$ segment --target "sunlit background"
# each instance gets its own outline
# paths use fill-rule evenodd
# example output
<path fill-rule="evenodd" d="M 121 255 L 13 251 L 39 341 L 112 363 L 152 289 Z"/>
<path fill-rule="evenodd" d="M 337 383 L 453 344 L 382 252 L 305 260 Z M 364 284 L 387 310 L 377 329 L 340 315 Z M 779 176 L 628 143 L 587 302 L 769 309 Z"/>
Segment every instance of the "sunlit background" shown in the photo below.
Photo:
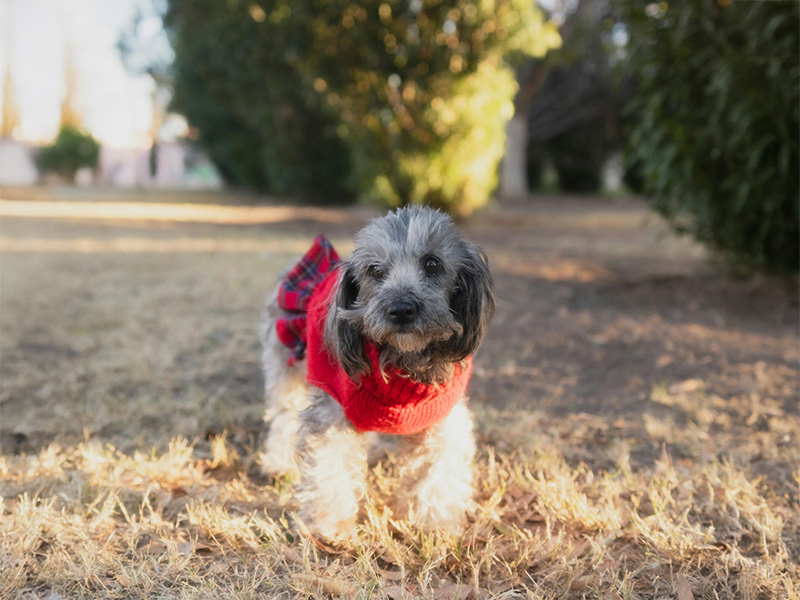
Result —
<path fill-rule="evenodd" d="M 62 102 L 66 96 L 70 69 L 74 69 L 72 101 L 82 117 L 85 128 L 103 144 L 120 148 L 147 147 L 151 142 L 154 81 L 148 74 L 133 73 L 123 63 L 118 46 L 119 39 L 130 26 L 139 9 L 147 11 L 151 3 L 138 0 L 0 0 L 0 71 L 6 80 L 10 77 L 19 115 L 19 123 L 14 135 L 17 139 L 39 143 L 52 141 L 58 131 Z M 185 120 L 175 114 L 161 135 L 178 136 L 186 134 Z M 146 17 L 142 28 L 161 41 L 162 25 L 159 16 L 151 15 Z M 543 7 L 554 8 L 559 0 L 542 0 Z M 8 91 L 5 85 L 0 92 L 0 99 Z"/>
<path fill-rule="evenodd" d="M 85 128 L 104 145 L 121 148 L 148 147 L 153 115 L 152 95 L 154 87 L 153 79 L 145 74 L 132 74 L 123 63 L 116 45 L 121 35 L 134 17 L 138 0 L 1 0 L 0 5 L 2 24 L 2 43 L 0 47 L 0 69 L 6 79 L 10 75 L 19 113 L 18 139 L 34 142 L 49 142 L 56 136 L 60 122 L 62 101 L 67 96 L 68 70 L 74 69 L 72 101 L 81 115 Z M 185 127 L 185 122 L 177 121 L 171 129 L 178 135 Z M 160 21 L 154 18 L 153 25 L 160 29 Z"/>

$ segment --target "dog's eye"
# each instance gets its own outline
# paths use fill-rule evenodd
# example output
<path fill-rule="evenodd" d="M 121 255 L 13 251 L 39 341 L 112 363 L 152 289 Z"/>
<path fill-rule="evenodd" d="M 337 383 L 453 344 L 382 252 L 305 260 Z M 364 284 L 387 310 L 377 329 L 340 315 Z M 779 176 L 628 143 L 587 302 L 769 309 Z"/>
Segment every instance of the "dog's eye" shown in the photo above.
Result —
<path fill-rule="evenodd" d="M 432 257 L 428 257 L 424 262 L 424 268 L 427 273 L 432 274 L 437 273 L 441 268 L 441 264 L 437 259 Z"/>
<path fill-rule="evenodd" d="M 385 274 L 383 270 L 380 266 L 375 265 L 371 265 L 367 270 L 368 275 L 369 275 L 375 279 L 379 280 L 383 278 Z"/>

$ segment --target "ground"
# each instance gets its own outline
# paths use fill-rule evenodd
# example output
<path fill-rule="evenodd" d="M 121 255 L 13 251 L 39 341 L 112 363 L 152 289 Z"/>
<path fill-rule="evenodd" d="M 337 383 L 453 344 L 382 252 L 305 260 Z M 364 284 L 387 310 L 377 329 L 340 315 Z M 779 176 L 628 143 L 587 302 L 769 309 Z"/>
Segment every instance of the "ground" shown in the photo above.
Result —
<path fill-rule="evenodd" d="M 265 430 L 255 322 L 278 270 L 307 249 L 314 234 L 324 231 L 345 255 L 352 248 L 351 235 L 375 213 L 372 209 L 292 207 L 243 195 L 131 193 L 66 189 L 3 190 L 0 206 L 0 444 L 0 492 L 3 498 L 0 546 L 0 598 L 673 598 L 800 598 L 800 546 L 797 280 L 760 277 L 734 280 L 687 239 L 677 238 L 640 200 L 536 197 L 498 205 L 459 225 L 487 250 L 497 286 L 498 314 L 477 360 L 470 392 L 479 438 L 475 506 L 466 534 L 456 539 L 423 534 L 392 518 L 384 502 L 395 483 L 392 456 L 385 453 L 372 468 L 370 494 L 354 548 L 332 548 L 303 536 L 294 522 L 291 483 L 260 476 L 257 452 Z"/>

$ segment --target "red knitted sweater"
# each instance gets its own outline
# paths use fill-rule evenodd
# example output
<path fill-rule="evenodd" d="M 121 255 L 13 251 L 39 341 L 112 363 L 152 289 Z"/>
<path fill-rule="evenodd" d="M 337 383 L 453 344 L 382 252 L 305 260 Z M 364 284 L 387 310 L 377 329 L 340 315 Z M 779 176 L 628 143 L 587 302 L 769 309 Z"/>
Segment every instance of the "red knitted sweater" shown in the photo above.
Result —
<path fill-rule="evenodd" d="M 322 334 L 327 313 L 338 282 L 339 268 L 334 268 L 315 288 L 308 304 L 308 320 L 306 326 L 307 382 L 326 391 L 342 405 L 346 416 L 359 432 L 374 431 L 383 433 L 409 435 L 422 431 L 446 417 L 465 392 L 472 371 L 472 358 L 468 358 L 464 368 L 456 364 L 453 380 L 441 385 L 432 385 L 415 382 L 396 368 L 388 372 L 385 380 L 379 369 L 379 351 L 373 344 L 365 344 L 365 350 L 371 367 L 369 372 L 356 382 L 349 378 L 336 359 L 329 354 L 324 345 Z"/>

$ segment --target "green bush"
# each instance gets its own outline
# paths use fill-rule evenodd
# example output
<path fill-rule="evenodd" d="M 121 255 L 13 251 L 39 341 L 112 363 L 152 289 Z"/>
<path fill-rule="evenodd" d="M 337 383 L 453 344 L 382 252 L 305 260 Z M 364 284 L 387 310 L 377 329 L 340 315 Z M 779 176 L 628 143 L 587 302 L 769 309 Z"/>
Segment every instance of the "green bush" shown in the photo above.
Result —
<path fill-rule="evenodd" d="M 303 20 L 301 6 L 294 10 L 286 3 L 253 3 L 234 0 L 210 3 L 204 0 L 169 0 L 164 20 L 175 56 L 172 68 L 174 96 L 171 108 L 185 115 L 199 133 L 198 142 L 207 152 L 227 182 L 275 194 L 289 194 L 311 198 L 318 202 L 343 200 L 353 196 L 350 150 L 337 133 L 338 118 L 322 101 L 309 80 L 300 71 L 298 62 L 301 50 L 309 44 L 310 30 L 299 25 Z"/>
<path fill-rule="evenodd" d="M 95 168 L 99 162 L 100 144 L 90 135 L 73 126 L 64 126 L 60 130 L 54 144 L 40 148 L 36 156 L 37 166 L 42 173 L 55 173 L 63 177 L 69 182 L 73 182 L 77 171 L 82 168 Z"/>
<path fill-rule="evenodd" d="M 796 271 L 799 265 L 798 164 L 798 128 L 800 124 L 800 36 L 798 26 L 800 6 L 797 2 L 712 2 L 705 0 L 647 4 L 633 0 L 619 1 L 630 38 L 626 56 L 639 82 L 631 107 L 633 129 L 630 138 L 631 159 L 639 163 L 647 191 L 658 209 L 681 231 L 689 232 L 735 264 L 771 270 Z"/>
<path fill-rule="evenodd" d="M 526 173 L 529 190 L 536 190 L 540 187 L 545 169 L 545 154 L 542 144 L 536 140 L 529 140 L 526 151 Z"/>
<path fill-rule="evenodd" d="M 504 150 L 506 124 L 513 114 L 513 100 L 517 87 L 513 72 L 507 61 L 521 55 L 541 55 L 560 41 L 554 26 L 544 23 L 542 13 L 528 0 L 497 0 L 480 4 L 467 0 L 430 1 L 418 0 L 310 0 L 306 26 L 316 32 L 305 61 L 306 69 L 331 106 L 337 110 L 354 153 L 358 187 L 372 200 L 393 206 L 412 203 L 429 204 L 464 215 L 486 203 L 497 182 L 497 167 Z"/>
<path fill-rule="evenodd" d="M 608 158 L 619 149 L 618 135 L 621 109 L 624 104 L 629 85 L 629 78 L 620 78 L 614 65 L 619 59 L 619 46 L 614 41 L 614 33 L 619 27 L 609 2 L 598 3 L 591 0 L 583 0 L 574 3 L 573 12 L 568 13 L 563 28 L 563 46 L 549 54 L 533 68 L 544 76 L 528 107 L 527 113 L 531 148 L 538 147 L 548 163 L 552 164 L 558 175 L 560 189 L 567 192 L 580 193 L 591 193 L 599 191 L 603 182 L 603 168 Z M 529 179 L 529 184 L 533 189 L 537 180 Z"/>
<path fill-rule="evenodd" d="M 546 141 L 544 147 L 558 175 L 560 189 L 567 192 L 580 193 L 590 193 L 599 191 L 602 186 L 603 167 L 613 147 L 604 120 L 596 118 L 580 122 L 566 131 Z"/>

